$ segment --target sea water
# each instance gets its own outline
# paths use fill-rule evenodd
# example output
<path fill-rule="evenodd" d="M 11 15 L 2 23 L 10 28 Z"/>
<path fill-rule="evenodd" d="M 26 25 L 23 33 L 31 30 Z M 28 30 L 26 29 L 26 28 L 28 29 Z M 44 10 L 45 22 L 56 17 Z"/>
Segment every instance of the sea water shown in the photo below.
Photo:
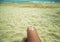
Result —
<path fill-rule="evenodd" d="M 25 3 L 0 3 L 0 42 L 21 42 L 22 39 L 27 36 L 26 33 L 27 35 L 27 31 L 26 30 L 29 25 L 30 27 L 30 25 L 35 27 L 42 42 L 60 42 L 60 3 L 56 4 L 58 3 L 51 4 L 47 4 L 39 3 L 40 4 L 32 3 L 27 4 Z"/>

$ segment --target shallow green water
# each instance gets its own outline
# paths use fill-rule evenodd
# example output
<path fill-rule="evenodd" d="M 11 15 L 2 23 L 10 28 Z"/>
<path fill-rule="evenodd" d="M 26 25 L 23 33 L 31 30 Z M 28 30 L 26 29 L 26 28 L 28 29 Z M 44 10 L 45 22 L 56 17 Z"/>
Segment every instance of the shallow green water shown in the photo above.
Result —
<path fill-rule="evenodd" d="M 42 41 L 43 42 L 60 42 L 60 8 L 22 8 L 10 6 L 1 5 L 3 6 L 0 6 L 0 42 L 16 42 L 14 41 L 20 42 L 24 36 L 25 38 L 26 36 L 26 31 L 27 27 L 31 25 L 36 27 L 36 29 Z"/>

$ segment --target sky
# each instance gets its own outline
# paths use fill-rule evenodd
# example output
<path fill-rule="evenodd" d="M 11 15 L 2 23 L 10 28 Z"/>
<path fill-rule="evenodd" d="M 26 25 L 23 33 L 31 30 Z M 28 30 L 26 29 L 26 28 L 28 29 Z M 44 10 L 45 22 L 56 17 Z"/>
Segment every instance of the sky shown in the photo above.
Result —
<path fill-rule="evenodd" d="M 56 2 L 60 2 L 60 0 L 0 0 L 0 2 L 27 2 L 25 1 L 30 2 L 34 1 L 41 2 L 42 1 L 43 2 L 48 1 L 52 2 L 52 1 Z"/>

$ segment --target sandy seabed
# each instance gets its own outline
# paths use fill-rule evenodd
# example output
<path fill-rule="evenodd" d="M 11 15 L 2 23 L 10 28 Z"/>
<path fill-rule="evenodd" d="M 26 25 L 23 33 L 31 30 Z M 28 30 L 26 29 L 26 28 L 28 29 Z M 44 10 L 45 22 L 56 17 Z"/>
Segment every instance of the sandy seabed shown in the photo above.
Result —
<path fill-rule="evenodd" d="M 34 3 L 36 4 L 28 3 L 30 4 L 16 3 L 0 3 L 0 42 L 21 42 L 22 38 L 25 37 L 26 37 L 26 31 L 27 27 L 31 25 L 34 26 L 35 26 L 36 29 L 38 33 L 40 38 L 41 38 L 42 42 L 60 42 L 60 2 L 58 5 L 57 3 L 53 4 L 44 4 L 40 3 L 42 4 L 38 4 Z"/>

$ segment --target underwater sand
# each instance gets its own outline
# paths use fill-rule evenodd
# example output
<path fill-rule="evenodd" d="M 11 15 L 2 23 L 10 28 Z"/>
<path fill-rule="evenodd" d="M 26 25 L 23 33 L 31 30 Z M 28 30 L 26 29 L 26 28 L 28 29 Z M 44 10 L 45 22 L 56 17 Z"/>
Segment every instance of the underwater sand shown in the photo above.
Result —
<path fill-rule="evenodd" d="M 0 42 L 21 42 L 22 38 L 25 37 L 26 37 L 26 31 L 27 27 L 31 25 L 35 27 L 38 33 L 40 38 L 42 41 L 43 42 L 60 42 L 60 4 L 57 4 L 57 7 L 56 4 L 53 4 L 53 5 L 52 9 L 51 6 L 45 4 L 45 6 L 49 6 L 47 8 L 43 7 L 45 8 L 39 8 L 35 6 L 35 8 L 33 7 L 29 7 L 29 5 L 26 6 L 28 7 L 19 7 L 21 6 L 17 3 L 16 3 L 8 4 L 10 3 L 4 4 L 6 3 L 2 4 L 4 3 L 0 4 Z M 34 6 L 34 5 L 35 4 L 31 5 Z M 25 5 L 20 5 L 23 6 Z"/>

